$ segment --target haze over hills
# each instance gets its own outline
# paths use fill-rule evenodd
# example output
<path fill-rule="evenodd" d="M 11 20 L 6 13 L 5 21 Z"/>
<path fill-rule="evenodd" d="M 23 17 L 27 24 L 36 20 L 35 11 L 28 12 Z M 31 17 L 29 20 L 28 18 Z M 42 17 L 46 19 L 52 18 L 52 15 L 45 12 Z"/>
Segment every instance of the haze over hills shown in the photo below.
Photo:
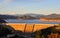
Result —
<path fill-rule="evenodd" d="M 40 14 L 26 14 L 19 16 L 19 18 L 26 19 L 38 19 L 45 16 L 46 15 Z"/>
<path fill-rule="evenodd" d="M 41 17 L 44 17 L 44 15 L 36 14 L 30 14 L 18 15 L 1 15 L 0 13 L 0 18 L 3 19 L 37 19 Z"/>
<path fill-rule="evenodd" d="M 51 15 L 46 15 L 45 19 L 46 18 L 60 18 L 60 14 L 49 14 Z"/>
<path fill-rule="evenodd" d="M 26 20 L 27 19 L 35 19 L 46 18 L 60 18 L 60 14 L 52 14 L 48 15 L 38 14 L 29 14 L 17 15 L 1 15 L 0 13 L 0 19 L 22 19 Z"/>

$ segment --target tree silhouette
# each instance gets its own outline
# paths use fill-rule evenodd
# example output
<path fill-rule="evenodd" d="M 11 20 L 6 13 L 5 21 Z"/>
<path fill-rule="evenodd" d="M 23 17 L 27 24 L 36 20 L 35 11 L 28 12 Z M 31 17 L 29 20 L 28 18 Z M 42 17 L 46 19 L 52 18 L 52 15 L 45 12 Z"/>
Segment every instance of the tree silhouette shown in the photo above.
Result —
<path fill-rule="evenodd" d="M 0 25 L 0 37 L 7 36 L 8 34 L 12 34 L 14 31 L 15 30 L 11 27 L 6 25 Z"/>
<path fill-rule="evenodd" d="M 38 31 L 39 34 L 38 36 L 40 36 L 40 38 L 42 38 L 42 36 L 44 36 L 44 38 L 48 38 L 48 35 L 52 35 L 52 37 L 55 37 L 55 36 L 53 36 L 55 34 L 55 35 L 58 33 L 58 35 L 60 35 L 60 25 L 59 26 L 57 25 L 57 26 L 48 27 L 49 28 L 43 29 Z M 58 27 L 59 27 L 59 28 Z M 57 28 L 58 28 L 58 29 Z M 58 37 L 59 38 L 59 37 Z"/>

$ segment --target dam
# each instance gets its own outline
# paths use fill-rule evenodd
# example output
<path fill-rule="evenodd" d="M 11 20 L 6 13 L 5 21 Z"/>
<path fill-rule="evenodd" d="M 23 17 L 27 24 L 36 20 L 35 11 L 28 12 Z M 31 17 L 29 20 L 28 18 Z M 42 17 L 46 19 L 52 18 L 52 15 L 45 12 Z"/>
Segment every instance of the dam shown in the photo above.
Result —
<path fill-rule="evenodd" d="M 19 30 L 23 32 L 33 32 L 46 28 L 56 25 L 58 24 L 32 24 L 20 23 L 8 23 L 6 24 L 14 28 L 15 30 Z"/>
<path fill-rule="evenodd" d="M 7 23 L 6 24 L 12 27 L 16 30 L 20 30 L 24 32 L 33 32 L 46 28 L 59 24 L 60 24 L 60 22 L 46 22 L 39 20 L 18 20 L 14 19 L 16 20 L 12 19 L 13 20 L 9 19 L 5 21 L 9 22 Z"/>

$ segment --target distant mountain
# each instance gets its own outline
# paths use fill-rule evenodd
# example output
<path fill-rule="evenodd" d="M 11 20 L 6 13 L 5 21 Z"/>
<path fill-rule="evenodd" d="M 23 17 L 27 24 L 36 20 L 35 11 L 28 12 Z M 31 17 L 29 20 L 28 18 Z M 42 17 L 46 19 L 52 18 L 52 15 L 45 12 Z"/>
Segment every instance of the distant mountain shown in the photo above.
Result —
<path fill-rule="evenodd" d="M 40 19 L 40 18 L 45 16 L 46 15 L 38 14 L 26 14 L 18 16 L 18 19 Z"/>
<path fill-rule="evenodd" d="M 60 18 L 60 14 L 52 14 L 48 15 L 38 14 L 23 14 L 21 15 L 0 15 L 0 19 L 24 19 L 22 20 L 31 19 L 35 19 L 46 18 Z"/>
<path fill-rule="evenodd" d="M 42 15 L 38 14 L 25 14 L 23 15 L 0 15 L 0 19 L 24 19 L 22 20 L 31 19 L 38 19 L 42 17 L 44 17 L 44 15 L 40 14 Z"/>
<path fill-rule="evenodd" d="M 11 15 L 0 15 L 0 19 L 17 19 L 17 16 Z"/>
<path fill-rule="evenodd" d="M 46 15 L 45 18 L 60 18 L 60 14 L 49 14 L 51 15 Z"/>

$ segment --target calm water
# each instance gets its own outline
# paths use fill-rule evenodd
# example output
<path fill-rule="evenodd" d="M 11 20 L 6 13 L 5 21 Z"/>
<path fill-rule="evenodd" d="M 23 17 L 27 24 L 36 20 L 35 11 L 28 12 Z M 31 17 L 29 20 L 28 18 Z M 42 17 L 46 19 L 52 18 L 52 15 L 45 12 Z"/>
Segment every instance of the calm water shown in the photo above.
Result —
<path fill-rule="evenodd" d="M 44 22 L 40 20 L 22 20 L 10 19 L 5 20 L 9 23 L 36 23 L 47 24 L 60 24 L 60 22 Z"/>

